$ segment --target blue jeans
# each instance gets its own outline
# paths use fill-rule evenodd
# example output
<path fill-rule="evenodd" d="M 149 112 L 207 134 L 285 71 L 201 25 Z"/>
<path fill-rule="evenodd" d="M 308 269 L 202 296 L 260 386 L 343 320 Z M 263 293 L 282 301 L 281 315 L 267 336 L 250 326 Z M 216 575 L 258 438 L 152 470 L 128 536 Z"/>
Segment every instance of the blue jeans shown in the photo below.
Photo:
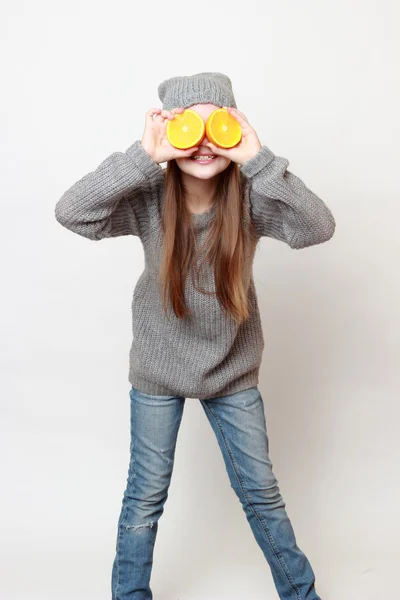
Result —
<path fill-rule="evenodd" d="M 268 453 L 269 448 L 263 400 L 259 388 L 255 386 L 243 391 L 200 401 L 217 438 L 232 486 L 240 501 L 255 538 L 269 565 L 280 600 L 321 600 L 315 589 L 315 576 L 308 559 L 298 546 L 292 526 L 288 517 Z M 185 398 L 181 396 L 156 396 L 143 393 L 132 386 L 130 393 L 131 435 L 129 471 L 118 524 L 116 554 L 112 569 L 112 600 L 153 600 L 150 584 L 154 546 L 160 517 L 167 497 L 172 474 L 177 436 L 183 413 Z"/>

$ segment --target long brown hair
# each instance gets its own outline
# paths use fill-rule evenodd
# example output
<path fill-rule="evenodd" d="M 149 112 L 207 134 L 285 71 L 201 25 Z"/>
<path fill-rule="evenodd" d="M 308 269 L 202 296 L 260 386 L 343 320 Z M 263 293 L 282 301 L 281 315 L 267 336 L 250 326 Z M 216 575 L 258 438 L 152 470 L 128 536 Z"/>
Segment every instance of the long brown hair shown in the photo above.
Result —
<path fill-rule="evenodd" d="M 167 315 L 167 297 L 177 318 L 187 318 L 191 313 L 185 302 L 185 281 L 189 273 L 197 272 L 197 282 L 196 289 L 202 293 L 216 295 L 223 310 L 239 324 L 249 317 L 248 299 L 247 294 L 251 272 L 251 265 L 259 237 L 251 221 L 247 204 L 244 200 L 245 182 L 238 164 L 231 161 L 227 168 L 218 175 L 218 182 L 215 196 L 216 208 L 215 218 L 211 224 L 207 237 L 201 248 L 197 249 L 191 214 L 185 203 L 185 187 L 181 178 L 180 169 L 175 160 L 169 160 L 165 172 L 162 226 L 164 235 L 162 257 L 159 276 L 160 293 L 162 297 L 164 311 Z M 211 292 L 198 287 L 199 274 L 206 259 L 213 269 L 215 290 Z M 206 251 L 198 269 L 197 262 L 205 247 Z"/>

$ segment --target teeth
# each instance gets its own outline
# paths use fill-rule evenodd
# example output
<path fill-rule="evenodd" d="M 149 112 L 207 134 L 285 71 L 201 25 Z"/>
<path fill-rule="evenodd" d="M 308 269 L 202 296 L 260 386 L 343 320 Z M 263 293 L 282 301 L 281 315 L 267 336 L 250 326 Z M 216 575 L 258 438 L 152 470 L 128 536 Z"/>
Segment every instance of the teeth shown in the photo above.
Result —
<path fill-rule="evenodd" d="M 208 160 L 214 158 L 214 156 L 210 155 L 204 155 L 200 156 L 194 156 L 193 158 L 196 160 Z"/>

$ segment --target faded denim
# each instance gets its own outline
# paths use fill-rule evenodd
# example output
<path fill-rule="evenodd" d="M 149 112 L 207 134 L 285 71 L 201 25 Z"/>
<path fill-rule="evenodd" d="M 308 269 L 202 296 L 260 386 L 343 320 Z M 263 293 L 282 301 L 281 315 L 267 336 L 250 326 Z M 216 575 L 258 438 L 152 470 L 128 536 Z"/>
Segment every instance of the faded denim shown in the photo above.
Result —
<path fill-rule="evenodd" d="M 299 547 L 281 495 L 268 453 L 269 447 L 263 401 L 257 385 L 244 391 L 200 401 L 217 438 L 232 486 L 240 501 L 255 538 L 269 565 L 280 600 L 321 600 L 315 589 L 315 575 L 308 559 Z M 116 551 L 111 578 L 112 600 L 153 600 L 150 582 L 153 560 L 153 553 L 159 521 L 164 509 L 172 474 L 177 437 L 184 409 L 185 398 L 181 396 L 157 396 L 143 393 L 132 386 L 130 392 L 131 435 L 129 471 L 118 524 Z"/>

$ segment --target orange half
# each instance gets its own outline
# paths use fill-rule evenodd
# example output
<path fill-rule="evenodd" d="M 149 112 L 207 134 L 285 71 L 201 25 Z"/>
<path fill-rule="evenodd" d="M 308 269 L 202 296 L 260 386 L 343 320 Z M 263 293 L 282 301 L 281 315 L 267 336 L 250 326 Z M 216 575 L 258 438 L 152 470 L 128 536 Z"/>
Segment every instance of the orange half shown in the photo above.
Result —
<path fill-rule="evenodd" d="M 166 127 L 166 136 L 171 145 L 179 149 L 186 149 L 197 146 L 204 138 L 205 134 L 205 126 L 203 118 L 195 111 L 190 109 L 185 109 L 183 113 L 175 114 L 175 118 L 171 120 L 168 120 Z"/>
<path fill-rule="evenodd" d="M 240 125 L 236 118 L 231 115 L 226 109 L 220 108 L 212 112 L 208 118 L 206 124 L 206 132 L 208 140 L 217 146 L 224 148 L 230 148 L 235 146 L 241 141 L 242 133 Z"/>

